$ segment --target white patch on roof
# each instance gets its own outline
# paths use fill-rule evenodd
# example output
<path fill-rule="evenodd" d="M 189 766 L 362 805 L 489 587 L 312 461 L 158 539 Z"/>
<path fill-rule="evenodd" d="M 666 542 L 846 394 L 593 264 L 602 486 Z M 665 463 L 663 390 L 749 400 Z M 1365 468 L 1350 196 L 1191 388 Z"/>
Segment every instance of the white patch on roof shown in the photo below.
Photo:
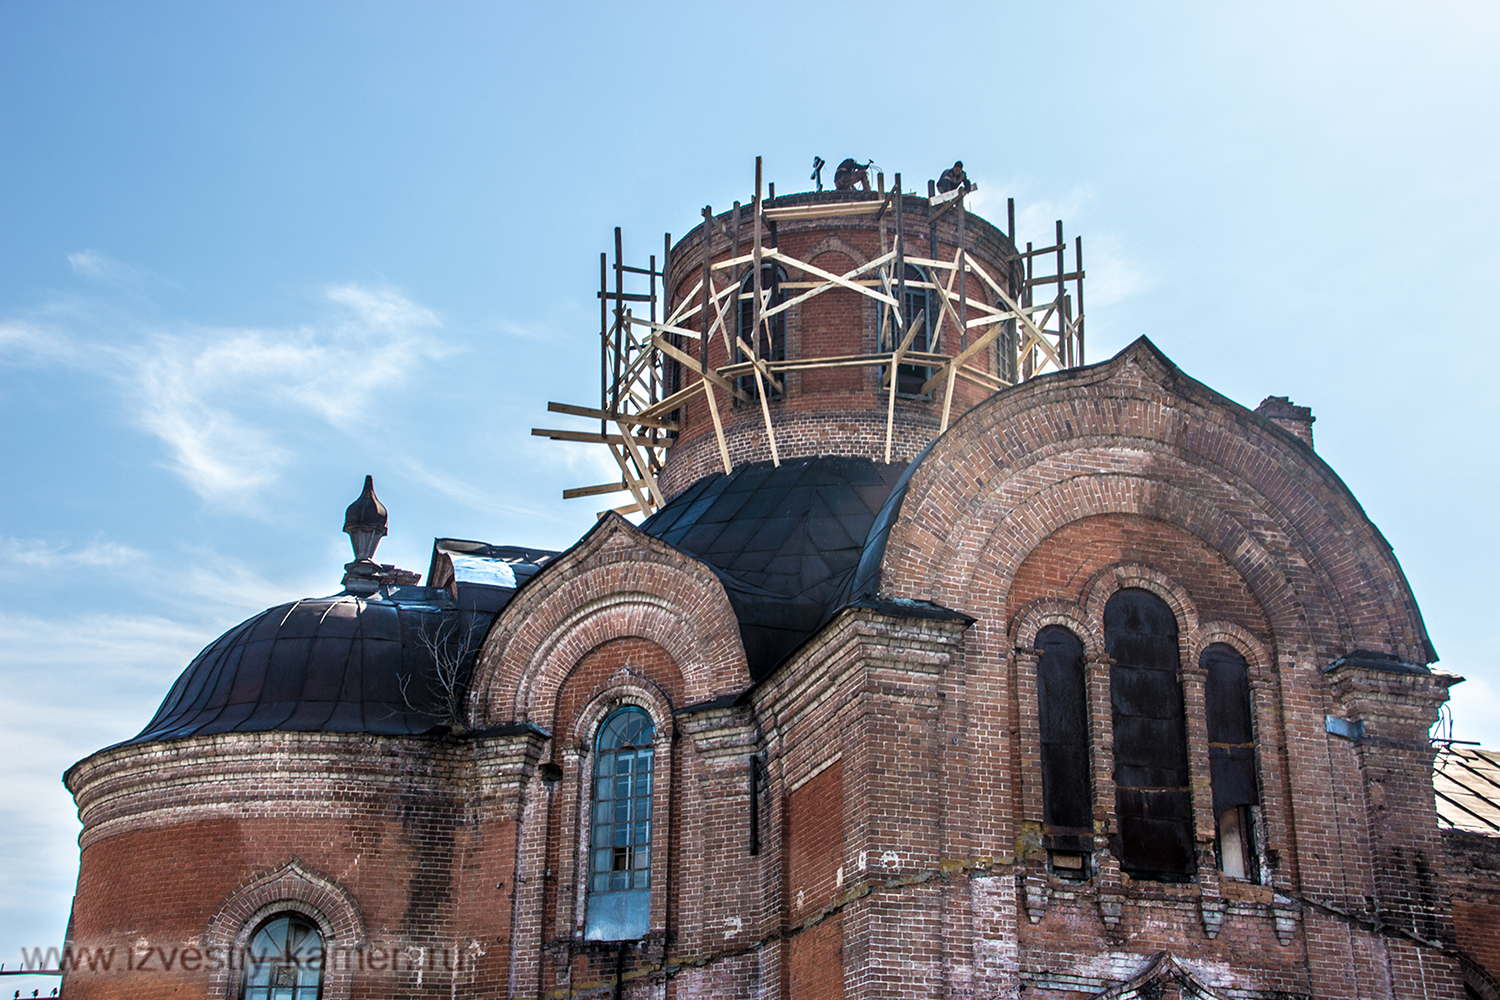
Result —
<path fill-rule="evenodd" d="M 511 565 L 501 560 L 457 553 L 448 553 L 453 565 L 455 578 L 460 582 L 512 588 L 516 588 L 517 584 L 515 575 Z"/>

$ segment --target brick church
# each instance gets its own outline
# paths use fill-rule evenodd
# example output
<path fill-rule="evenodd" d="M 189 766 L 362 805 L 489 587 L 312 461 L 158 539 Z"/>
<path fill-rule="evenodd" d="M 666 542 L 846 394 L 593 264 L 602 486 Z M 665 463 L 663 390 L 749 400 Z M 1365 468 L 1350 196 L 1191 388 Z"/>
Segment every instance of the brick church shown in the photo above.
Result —
<path fill-rule="evenodd" d="M 1082 261 L 1064 262 L 1065 239 L 1039 250 L 967 210 L 961 164 L 923 196 L 874 185 L 851 159 L 832 190 L 763 198 L 714 214 L 642 269 L 601 261 L 601 405 L 555 408 L 590 421 L 582 431 L 538 432 L 610 448 L 622 480 L 572 494 L 629 493 L 639 525 L 610 510 L 566 552 L 527 548 L 523 526 L 496 524 L 495 543 L 438 538 L 425 577 L 375 560 L 388 520 L 370 481 L 345 516 L 354 551 L 338 593 L 275 606 L 223 634 L 186 668 L 140 735 L 81 760 L 64 776 L 84 823 L 63 996 L 272 1000 L 414 997 L 1051 998 L 1500 998 L 1500 793 L 1495 756 L 1469 751 L 1443 799 L 1477 821 L 1439 824 L 1430 729 L 1457 678 L 1440 672 L 1414 596 L 1388 543 L 1313 444 L 1311 411 L 1277 396 L 1250 411 L 1187 375 L 1145 338 L 1104 362 L 1083 364 Z"/>

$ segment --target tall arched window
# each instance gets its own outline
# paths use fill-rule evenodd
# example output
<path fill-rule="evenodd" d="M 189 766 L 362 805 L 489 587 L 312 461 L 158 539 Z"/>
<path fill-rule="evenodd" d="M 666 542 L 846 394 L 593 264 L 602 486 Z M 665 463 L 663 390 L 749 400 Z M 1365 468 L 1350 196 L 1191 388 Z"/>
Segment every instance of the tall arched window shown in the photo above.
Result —
<path fill-rule="evenodd" d="M 1256 761 L 1248 669 L 1245 658 L 1230 645 L 1218 643 L 1206 647 L 1200 658 L 1200 665 L 1206 672 L 1206 714 L 1214 814 L 1216 819 L 1219 868 L 1232 877 L 1255 880 L 1258 874 L 1251 807 L 1259 804 Z"/>
<path fill-rule="evenodd" d="M 1081 877 L 1088 873 L 1084 855 L 1092 850 L 1092 798 L 1087 705 L 1083 643 L 1068 629 L 1056 625 L 1041 628 L 1034 643 L 1041 654 L 1037 667 L 1037 680 L 1043 801 L 1044 845 L 1050 850 L 1053 867 L 1060 875 Z"/>
<path fill-rule="evenodd" d="M 907 264 L 905 268 L 905 289 L 900 308 L 903 323 L 910 325 L 917 322 L 920 315 L 920 325 L 907 348 L 908 352 L 929 352 L 932 342 L 931 331 L 936 323 L 938 303 L 936 295 L 926 285 L 930 283 L 928 273 L 915 265 Z M 931 367 L 903 363 L 898 368 L 897 392 L 901 394 L 915 395 L 920 393 L 923 385 L 932 375 Z M 889 309 L 882 309 L 881 350 L 889 352 L 898 347 L 905 334 L 905 328 L 898 332 L 891 321 Z"/>
<path fill-rule="evenodd" d="M 1111 690 L 1119 841 L 1116 852 L 1122 868 L 1137 878 L 1174 880 L 1195 874 L 1192 812 L 1183 697 L 1179 673 L 1178 624 L 1172 611 L 1159 597 L 1143 589 L 1126 588 L 1116 593 L 1107 603 L 1104 615 L 1106 651 L 1111 660 Z"/>
<path fill-rule="evenodd" d="M 640 939 L 649 931 L 653 773 L 654 761 L 654 721 L 644 709 L 631 706 L 614 711 L 601 726 L 596 743 L 585 938 L 604 941 Z"/>
<path fill-rule="evenodd" d="M 243 1000 L 316 1000 L 321 994 L 324 960 L 324 944 L 322 934 L 308 918 L 298 913 L 283 913 L 270 917 L 255 932 L 251 939 L 245 963 L 245 985 L 242 994 Z"/>
<path fill-rule="evenodd" d="M 756 330 L 754 302 L 754 275 L 752 270 L 743 280 L 740 292 L 736 328 L 737 335 L 763 359 L 774 362 L 786 360 L 786 312 L 778 313 Z M 786 270 L 779 265 L 765 262 L 761 269 L 762 294 L 764 299 L 763 311 L 780 304 L 785 298 L 780 285 L 787 280 Z M 738 387 L 753 395 L 756 391 L 756 378 L 752 373 L 737 380 Z M 747 360 L 746 353 L 736 345 L 734 355 L 736 363 Z M 767 385 L 767 391 L 774 395 L 776 391 Z"/>

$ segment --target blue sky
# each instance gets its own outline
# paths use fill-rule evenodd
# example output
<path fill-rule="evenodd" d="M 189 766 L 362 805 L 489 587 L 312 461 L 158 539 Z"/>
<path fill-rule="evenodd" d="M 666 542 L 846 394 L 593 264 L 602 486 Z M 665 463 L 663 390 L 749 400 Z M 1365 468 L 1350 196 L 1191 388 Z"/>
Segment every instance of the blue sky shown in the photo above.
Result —
<path fill-rule="evenodd" d="M 551 400 L 594 400 L 597 255 L 623 225 L 627 252 L 642 258 L 693 225 L 702 207 L 749 199 L 756 154 L 781 192 L 803 189 L 813 157 L 859 156 L 919 187 L 958 157 L 981 186 L 975 208 L 997 222 L 1015 196 L 1022 238 L 1046 240 L 1056 217 L 1085 238 L 1090 361 L 1147 334 L 1188 373 L 1249 407 L 1273 393 L 1314 408 L 1316 443 L 1393 545 L 1421 604 L 1444 669 L 1470 678 L 1454 690 L 1455 736 L 1500 745 L 1500 673 L 1488 646 L 1498 594 L 1496 324 L 1486 302 L 1500 264 L 1500 9 L 1489 3 L 612 5 L 0 2 L 0 581 L 1 762 L 8 794 L 0 804 L 0 961 L 12 964 L 22 946 L 61 942 L 77 870 L 76 817 L 58 775 L 78 758 L 139 731 L 181 668 L 212 637 L 270 603 L 335 591 L 348 550 L 340 518 L 368 472 L 392 515 L 381 559 L 424 571 L 434 534 L 564 548 L 593 521 L 591 501 L 560 501 L 561 488 L 611 479 L 605 455 L 529 437 Z"/>

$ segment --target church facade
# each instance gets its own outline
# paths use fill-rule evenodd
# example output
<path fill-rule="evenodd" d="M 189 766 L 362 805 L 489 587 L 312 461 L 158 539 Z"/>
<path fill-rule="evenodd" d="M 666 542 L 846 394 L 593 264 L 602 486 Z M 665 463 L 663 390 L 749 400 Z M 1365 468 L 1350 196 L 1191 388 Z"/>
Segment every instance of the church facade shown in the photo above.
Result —
<path fill-rule="evenodd" d="M 356 997 L 1031 997 L 1496 998 L 1493 918 L 1500 916 L 1500 839 L 1478 835 L 1455 866 L 1434 810 L 1432 725 L 1455 677 L 1439 673 L 1417 604 L 1391 548 L 1313 445 L 1311 412 L 1274 396 L 1253 412 L 1189 377 L 1145 339 L 1103 362 L 1020 380 L 1003 338 L 975 363 L 1009 387 L 926 388 L 931 368 L 825 367 L 683 403 L 659 480 L 664 502 L 639 525 L 609 513 L 566 552 L 439 538 L 425 580 L 373 559 L 387 519 L 370 483 L 345 518 L 356 551 L 339 594 L 277 606 L 224 634 L 189 666 L 140 736 L 80 761 L 66 774 L 84 825 L 63 995 L 305 1000 Z M 780 358 L 889 350 L 876 305 L 842 287 L 782 311 Z M 841 275 L 880 255 L 873 220 L 806 213 L 778 227 L 783 256 Z M 1011 238 L 972 215 L 956 230 L 951 219 L 914 229 L 912 258 L 933 261 L 958 245 L 1016 281 Z M 711 219 L 673 247 L 663 276 L 669 305 L 692 298 L 695 277 L 740 249 Z"/>

